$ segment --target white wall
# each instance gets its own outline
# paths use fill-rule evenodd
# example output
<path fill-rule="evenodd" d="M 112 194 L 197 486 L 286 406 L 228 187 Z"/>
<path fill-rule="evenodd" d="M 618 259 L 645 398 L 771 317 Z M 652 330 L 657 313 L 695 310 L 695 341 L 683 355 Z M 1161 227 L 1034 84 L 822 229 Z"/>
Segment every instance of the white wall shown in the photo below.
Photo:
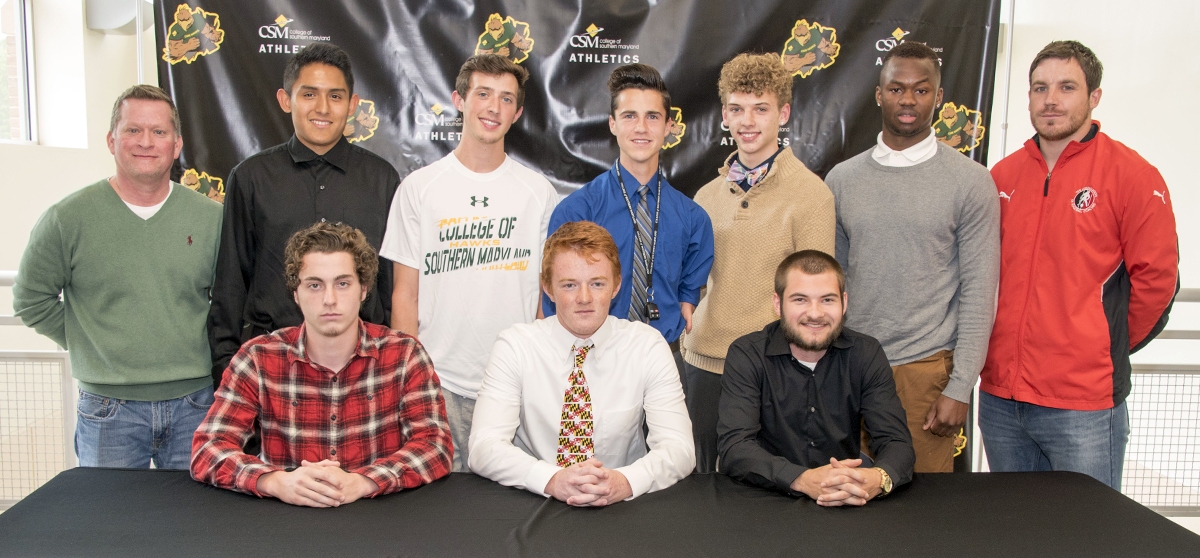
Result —
<path fill-rule="evenodd" d="M 1170 189 L 1176 214 L 1181 253 L 1181 277 L 1184 288 L 1200 288 L 1200 221 L 1193 217 L 1200 206 L 1200 189 L 1197 181 L 1194 131 L 1198 123 L 1191 97 L 1200 89 L 1200 59 L 1192 42 L 1196 20 L 1200 20 L 1200 2 L 1183 0 L 1013 0 L 1012 70 L 1008 108 L 1007 146 L 1001 154 L 1003 81 L 1005 52 L 1001 52 L 992 125 L 991 149 L 988 159 L 993 164 L 1018 148 L 1035 133 L 1029 120 L 1027 101 L 1029 64 L 1040 49 L 1053 40 L 1075 39 L 1094 50 L 1104 66 L 1101 102 L 1092 115 L 1102 123 L 1102 131 L 1131 148 L 1159 169 Z M 1008 5 L 1001 19 L 1007 21 Z"/>

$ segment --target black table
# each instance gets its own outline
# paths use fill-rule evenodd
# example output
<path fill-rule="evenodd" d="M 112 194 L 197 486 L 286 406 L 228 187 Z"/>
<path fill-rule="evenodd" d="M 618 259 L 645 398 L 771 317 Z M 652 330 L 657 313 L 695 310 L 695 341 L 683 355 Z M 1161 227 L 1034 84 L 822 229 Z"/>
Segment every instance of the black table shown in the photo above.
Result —
<path fill-rule="evenodd" d="M 440 556 L 569 555 L 574 543 L 587 550 L 579 556 L 798 556 L 845 557 L 908 556 L 1128 556 L 1200 556 L 1200 537 L 1088 477 L 1073 473 L 918 474 L 912 484 L 862 508 L 824 509 L 812 503 L 737 483 L 722 475 L 692 475 L 669 489 L 602 509 L 577 509 L 468 474 L 456 474 L 425 487 L 331 509 L 301 508 L 218 489 L 192 481 L 185 472 L 78 468 L 63 472 L 0 516 L 0 556 L 381 556 Z"/>

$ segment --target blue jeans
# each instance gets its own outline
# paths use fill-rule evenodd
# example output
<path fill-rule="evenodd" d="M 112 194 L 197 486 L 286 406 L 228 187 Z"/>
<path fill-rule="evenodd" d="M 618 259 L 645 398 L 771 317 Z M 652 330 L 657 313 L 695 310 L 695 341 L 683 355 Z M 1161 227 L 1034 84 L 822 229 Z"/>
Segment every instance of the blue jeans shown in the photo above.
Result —
<path fill-rule="evenodd" d="M 189 469 L 193 435 L 214 401 L 213 387 L 206 387 L 184 397 L 161 401 L 138 401 L 114 399 L 79 390 L 78 415 L 75 436 L 75 449 L 81 467 L 148 468 L 152 461 L 157 469 Z"/>
<path fill-rule="evenodd" d="M 1096 411 L 1079 411 L 1052 408 L 1000 398 L 980 392 L 979 424 L 990 469 L 997 472 L 1048 471 L 1072 471 L 1086 474 L 1120 491 L 1124 455 L 1130 432 L 1126 401 L 1111 409 Z"/>
<path fill-rule="evenodd" d="M 452 472 L 470 472 L 469 463 L 468 442 L 476 400 L 458 395 L 443 388 L 442 392 L 445 403 L 448 422 L 452 437 L 453 449 Z"/>

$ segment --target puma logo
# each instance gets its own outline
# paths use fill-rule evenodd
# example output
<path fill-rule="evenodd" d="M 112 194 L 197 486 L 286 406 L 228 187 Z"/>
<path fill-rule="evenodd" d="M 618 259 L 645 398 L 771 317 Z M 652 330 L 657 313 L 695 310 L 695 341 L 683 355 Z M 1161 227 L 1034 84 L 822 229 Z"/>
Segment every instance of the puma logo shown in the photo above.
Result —
<path fill-rule="evenodd" d="M 1011 201 L 1011 194 L 1015 193 L 1015 188 L 1012 192 L 1008 192 L 1000 191 L 999 194 L 999 198 Z"/>
<path fill-rule="evenodd" d="M 1157 196 L 1162 200 L 1163 204 L 1166 204 L 1165 197 L 1165 195 L 1166 191 L 1160 192 L 1156 190 L 1152 191 L 1152 195 Z"/>

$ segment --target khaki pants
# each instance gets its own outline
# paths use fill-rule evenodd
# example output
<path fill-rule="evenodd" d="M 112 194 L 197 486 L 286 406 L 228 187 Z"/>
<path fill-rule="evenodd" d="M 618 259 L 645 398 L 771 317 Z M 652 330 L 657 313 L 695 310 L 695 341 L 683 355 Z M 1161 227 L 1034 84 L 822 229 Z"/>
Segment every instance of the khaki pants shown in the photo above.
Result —
<path fill-rule="evenodd" d="M 923 429 L 926 414 L 947 385 L 953 366 L 953 351 L 945 350 L 919 360 L 893 367 L 893 374 L 898 395 L 905 410 L 907 423 L 913 439 L 914 450 L 916 455 L 914 472 L 953 472 L 955 447 L 958 437 L 942 437 Z M 868 447 L 869 436 L 864 429 L 862 436 L 864 452 L 870 455 Z"/>

